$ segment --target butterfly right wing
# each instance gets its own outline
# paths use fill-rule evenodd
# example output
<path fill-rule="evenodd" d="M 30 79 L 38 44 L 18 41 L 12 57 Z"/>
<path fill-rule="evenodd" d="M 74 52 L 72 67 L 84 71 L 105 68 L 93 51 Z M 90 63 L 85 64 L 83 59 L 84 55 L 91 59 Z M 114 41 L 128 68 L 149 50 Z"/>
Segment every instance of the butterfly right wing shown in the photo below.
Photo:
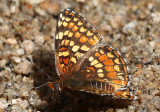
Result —
<path fill-rule="evenodd" d="M 134 98 L 132 94 L 128 91 L 129 80 L 129 76 L 127 72 L 127 66 L 125 61 L 118 52 L 107 46 L 100 45 L 96 50 L 92 51 L 84 61 L 79 70 L 74 77 L 75 78 L 65 80 L 63 84 L 64 87 L 87 92 L 100 95 L 111 95 L 115 97 L 127 99 L 132 99 Z"/>
<path fill-rule="evenodd" d="M 56 38 L 55 42 L 56 54 L 56 58 L 57 72 L 60 78 L 63 79 L 67 76 L 70 75 L 72 75 L 78 71 L 86 56 L 94 49 L 98 46 L 101 40 L 100 36 L 99 35 L 89 24 L 84 18 L 77 13 L 73 11 L 70 9 L 64 9 L 60 14 L 58 19 L 56 31 Z"/>

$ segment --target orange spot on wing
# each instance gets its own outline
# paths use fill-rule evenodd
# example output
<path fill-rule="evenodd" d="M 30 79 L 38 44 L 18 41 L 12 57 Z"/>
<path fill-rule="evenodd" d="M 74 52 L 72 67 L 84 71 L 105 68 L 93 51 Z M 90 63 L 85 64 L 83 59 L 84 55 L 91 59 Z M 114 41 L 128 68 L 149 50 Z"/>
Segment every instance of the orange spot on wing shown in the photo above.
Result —
<path fill-rule="evenodd" d="M 80 42 L 85 42 L 89 39 L 85 36 L 82 36 L 80 39 Z"/>
<path fill-rule="evenodd" d="M 85 67 L 88 69 L 92 70 L 94 73 L 95 71 L 94 67 Z"/>
<path fill-rule="evenodd" d="M 100 56 L 100 53 L 96 52 L 95 56 L 98 57 Z"/>
<path fill-rule="evenodd" d="M 95 45 L 96 43 L 96 41 L 92 39 L 88 39 L 90 40 L 88 41 L 91 45 Z"/>
<path fill-rule="evenodd" d="M 113 63 L 112 59 L 108 59 L 110 60 L 106 60 L 105 62 L 102 62 L 106 65 L 114 65 L 114 61 Z"/>
<path fill-rule="evenodd" d="M 117 84 L 122 85 L 122 81 L 120 80 L 112 80 L 113 83 Z"/>
<path fill-rule="evenodd" d="M 126 66 L 124 65 L 123 67 L 125 72 L 127 72 Z"/>
<path fill-rule="evenodd" d="M 121 60 L 123 64 L 125 64 L 124 60 L 120 57 Z"/>
<path fill-rule="evenodd" d="M 115 91 L 115 96 L 117 96 L 121 98 L 121 97 L 133 99 L 135 97 L 132 95 L 127 91 L 117 91 L 116 93 Z"/>
<path fill-rule="evenodd" d="M 115 72 L 111 72 L 107 73 L 107 75 L 108 77 L 113 79 L 117 79 L 117 75 L 116 77 L 117 73 Z"/>
<path fill-rule="evenodd" d="M 65 14 L 67 15 L 69 13 L 66 9 Z"/>
<path fill-rule="evenodd" d="M 130 96 L 130 99 L 133 99 L 134 97 L 135 96 Z"/>
<path fill-rule="evenodd" d="M 65 47 L 63 47 L 59 49 L 60 51 L 67 50 L 67 48 Z"/>
<path fill-rule="evenodd" d="M 89 25 L 87 24 L 84 25 L 89 28 Z"/>
<path fill-rule="evenodd" d="M 52 89 L 54 90 L 54 85 L 52 83 L 48 83 L 48 86 Z"/>
<path fill-rule="evenodd" d="M 119 57 L 119 55 L 115 50 L 114 52 L 117 57 Z"/>
<path fill-rule="evenodd" d="M 95 32 L 95 30 L 93 29 L 90 30 L 93 32 Z"/>
<path fill-rule="evenodd" d="M 67 59 L 63 59 L 64 64 L 67 65 L 69 61 L 69 58 L 65 58 Z"/>
<path fill-rule="evenodd" d="M 63 70 L 61 65 L 60 62 L 58 54 L 56 53 L 57 62 L 56 63 L 58 69 L 61 74 L 63 73 Z"/>
<path fill-rule="evenodd" d="M 72 67 L 73 63 L 71 63 L 70 62 L 69 67 Z"/>
<path fill-rule="evenodd" d="M 81 20 L 84 22 L 87 20 L 83 19 Z"/>
<path fill-rule="evenodd" d="M 112 51 L 112 49 L 108 47 L 106 48 L 110 51 Z"/>
<path fill-rule="evenodd" d="M 68 27 L 71 28 L 75 25 L 74 24 L 72 21 L 71 23 L 69 23 Z"/>
<path fill-rule="evenodd" d="M 99 58 L 100 61 L 104 61 L 108 59 L 109 58 L 105 55 L 101 55 Z"/>
<path fill-rule="evenodd" d="M 78 32 L 76 32 L 75 35 L 76 38 L 78 38 L 82 35 Z"/>
<path fill-rule="evenodd" d="M 115 71 L 113 67 L 114 66 L 106 66 L 105 69 L 107 71 Z"/>
<path fill-rule="evenodd" d="M 86 78 L 88 78 L 92 76 L 92 74 L 86 74 Z"/>
<path fill-rule="evenodd" d="M 127 75 L 125 75 L 126 81 L 130 80 L 129 79 L 129 76 Z"/>
<path fill-rule="evenodd" d="M 77 31 L 78 29 L 79 28 L 75 25 L 72 30 L 73 31 Z"/>
<path fill-rule="evenodd" d="M 69 15 L 74 16 L 74 13 L 70 13 Z"/>
<path fill-rule="evenodd" d="M 120 97 L 121 97 L 121 95 L 125 92 L 121 91 L 116 91 L 114 95 Z"/>
<path fill-rule="evenodd" d="M 66 40 L 65 42 L 65 46 L 67 46 L 69 44 L 70 40 Z"/>
<path fill-rule="evenodd" d="M 124 85 L 127 85 L 127 81 L 124 81 Z M 128 80 L 128 79 L 127 78 L 127 80 Z"/>
<path fill-rule="evenodd" d="M 60 61 L 61 64 L 63 62 L 62 59 L 62 58 L 59 59 Z"/>
<path fill-rule="evenodd" d="M 100 36 L 97 34 L 96 33 L 96 37 L 99 41 L 100 40 Z"/>

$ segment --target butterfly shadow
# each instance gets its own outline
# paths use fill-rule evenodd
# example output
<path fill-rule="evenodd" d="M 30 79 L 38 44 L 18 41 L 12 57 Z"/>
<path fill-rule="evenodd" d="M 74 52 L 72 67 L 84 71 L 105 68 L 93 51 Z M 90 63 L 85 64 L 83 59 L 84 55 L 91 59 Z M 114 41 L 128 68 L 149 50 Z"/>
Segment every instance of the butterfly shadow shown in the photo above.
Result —
<path fill-rule="evenodd" d="M 114 99 L 110 97 L 112 96 L 101 96 L 88 93 L 79 91 L 73 91 L 69 89 L 64 89 L 63 91 L 59 92 L 58 91 L 54 91 L 46 85 L 45 86 L 44 84 L 49 81 L 51 82 L 52 81 L 58 80 L 58 77 L 56 73 L 55 60 L 55 54 L 52 52 L 46 50 L 38 49 L 39 50 L 35 51 L 33 55 L 32 54 L 33 61 L 38 67 L 39 65 L 40 70 L 35 67 L 33 67 L 33 70 L 32 77 L 34 81 L 34 87 L 38 87 L 42 85 L 44 85 L 44 86 L 41 87 L 36 89 L 37 92 L 41 100 L 45 102 L 41 104 L 36 108 L 42 112 L 66 112 L 73 112 L 71 111 L 78 112 L 86 112 L 90 111 L 94 112 L 95 111 L 105 111 L 109 109 L 113 108 L 114 110 L 118 108 L 127 108 L 129 104 L 130 106 L 131 101 L 122 99 Z M 45 71 L 51 78 L 51 79 L 44 73 Z"/>

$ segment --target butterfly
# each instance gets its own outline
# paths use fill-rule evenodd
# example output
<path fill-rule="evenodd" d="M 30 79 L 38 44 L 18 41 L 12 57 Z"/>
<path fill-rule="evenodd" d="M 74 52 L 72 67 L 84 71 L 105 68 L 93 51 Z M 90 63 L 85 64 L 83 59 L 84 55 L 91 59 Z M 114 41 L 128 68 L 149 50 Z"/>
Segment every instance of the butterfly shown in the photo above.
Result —
<path fill-rule="evenodd" d="M 128 89 L 129 85 L 129 80 L 130 78 L 128 74 L 128 67 L 125 60 L 122 58 L 121 54 L 112 48 L 106 45 L 101 44 L 102 39 L 99 33 L 88 23 L 86 19 L 79 14 L 74 11 L 70 9 L 66 8 L 66 9 L 62 10 L 58 18 L 55 36 L 55 59 L 56 69 L 59 79 L 57 83 L 60 89 L 67 88 L 73 90 L 88 92 L 93 94 L 102 95 L 110 95 L 115 98 L 128 99 L 133 99 L 135 98 L 132 94 Z"/>

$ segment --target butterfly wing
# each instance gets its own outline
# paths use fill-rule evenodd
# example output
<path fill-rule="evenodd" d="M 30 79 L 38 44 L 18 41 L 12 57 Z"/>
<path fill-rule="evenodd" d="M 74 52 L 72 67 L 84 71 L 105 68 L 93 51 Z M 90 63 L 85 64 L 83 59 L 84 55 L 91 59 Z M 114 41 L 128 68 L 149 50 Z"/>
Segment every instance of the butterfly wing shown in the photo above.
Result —
<path fill-rule="evenodd" d="M 64 82 L 64 86 L 65 86 L 68 88 L 72 88 L 72 89 L 84 91 L 100 95 L 111 95 L 116 96 L 120 98 L 128 98 L 133 99 L 133 97 L 130 92 L 127 91 L 127 87 L 129 83 L 129 76 L 127 73 L 127 66 L 125 61 L 118 52 L 107 46 L 101 45 L 95 50 L 93 51 L 86 57 L 79 70 L 74 77 L 75 78 L 65 80 Z"/>
<path fill-rule="evenodd" d="M 76 73 L 79 69 L 85 58 L 90 52 L 98 46 L 101 40 L 101 39 L 99 35 L 95 30 L 95 29 L 91 27 L 87 21 L 81 16 L 77 13 L 73 11 L 70 9 L 64 9 L 60 14 L 58 19 L 56 31 L 56 38 L 55 42 L 56 54 L 56 58 L 57 72 L 60 78 L 63 79 L 67 76 Z"/>
<path fill-rule="evenodd" d="M 111 95 L 116 96 L 119 98 L 128 98 L 133 99 L 133 97 L 130 92 L 127 91 L 127 87 L 129 83 L 129 76 L 127 73 L 127 67 L 126 63 L 119 53 L 107 46 L 100 45 L 101 38 L 94 28 L 92 28 L 86 20 L 81 16 L 77 13 L 69 9 L 65 9 L 60 13 L 59 18 L 57 23 L 56 34 L 55 46 L 56 50 L 56 62 L 57 72 L 60 78 L 63 83 L 63 88 L 70 88 L 73 90 L 79 90 L 96 94 L 101 95 Z"/>

